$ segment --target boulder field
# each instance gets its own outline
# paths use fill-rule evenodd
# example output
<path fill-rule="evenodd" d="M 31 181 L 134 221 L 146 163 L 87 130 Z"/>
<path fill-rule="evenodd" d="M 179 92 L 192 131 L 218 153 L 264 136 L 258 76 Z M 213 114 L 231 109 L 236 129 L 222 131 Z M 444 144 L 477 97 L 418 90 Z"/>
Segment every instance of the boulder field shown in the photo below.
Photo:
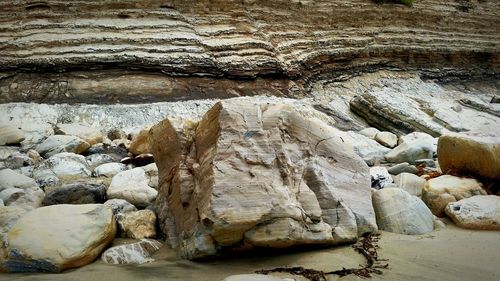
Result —
<path fill-rule="evenodd" d="M 260 97 L 229 99 L 200 106 L 197 113 L 180 117 L 171 116 L 125 133 L 121 128 L 93 127 L 79 123 L 54 126 L 54 130 L 22 131 L 29 137 L 14 145 L 0 146 L 0 270 L 10 272 L 58 272 L 90 263 L 99 258 L 107 264 L 141 264 L 155 261 L 155 251 L 163 246 L 175 248 L 183 259 L 199 259 L 261 249 L 280 249 L 293 247 L 330 246 L 354 242 L 363 234 L 384 231 L 407 235 L 423 235 L 443 228 L 443 223 L 434 216 L 447 216 L 459 227 L 482 230 L 497 230 L 500 218 L 495 170 L 499 167 L 494 153 L 498 145 L 495 137 L 470 141 L 472 133 L 446 134 L 437 138 L 421 131 L 400 135 L 367 127 L 359 131 L 339 129 L 329 116 L 300 101 Z M 60 138 L 50 136 L 63 136 L 89 143 L 100 141 L 83 150 L 68 150 L 68 143 L 53 142 L 49 151 L 43 143 Z M 457 150 L 458 139 L 464 139 L 467 146 Z M 78 134 L 72 128 L 85 128 L 84 133 Z"/>
<path fill-rule="evenodd" d="M 141 265 L 166 256 L 159 248 L 172 248 L 178 258 L 197 260 L 271 251 L 313 249 L 366 241 L 370 234 L 380 234 L 381 246 L 388 236 L 405 246 L 430 237 L 448 224 L 479 231 L 498 231 L 500 223 L 500 32 L 500 1 L 439 0 L 397 1 L 369 0 L 237 0 L 195 0 L 0 1 L 0 272 L 59 272 L 99 261 L 99 266 L 138 265 L 144 280 L 152 267 Z M 449 255 L 423 270 L 437 272 L 442 280 L 445 266 L 454 267 L 457 244 L 433 242 L 438 252 Z M 283 277 L 248 274 L 231 276 L 225 280 L 290 280 Z M 461 263 L 452 269 L 467 278 L 474 268 L 485 276 L 490 272 Z M 417 258 L 400 256 L 423 268 Z M 476 259 L 483 265 L 497 256 Z M 181 261 L 182 266 L 196 262 Z"/>

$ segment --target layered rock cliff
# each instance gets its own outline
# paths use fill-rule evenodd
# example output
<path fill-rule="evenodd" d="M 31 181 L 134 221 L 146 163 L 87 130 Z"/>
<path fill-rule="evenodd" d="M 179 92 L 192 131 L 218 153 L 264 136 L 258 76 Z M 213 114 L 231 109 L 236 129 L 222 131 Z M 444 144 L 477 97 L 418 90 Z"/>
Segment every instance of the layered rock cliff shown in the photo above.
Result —
<path fill-rule="evenodd" d="M 335 1 L 267 1 L 255 0 L 233 1 L 127 1 L 0 1 L 0 102 L 22 101 L 108 103 L 229 97 L 262 94 L 281 96 L 308 96 L 315 81 L 342 80 L 354 74 L 382 69 L 418 70 L 427 76 L 438 77 L 448 76 L 495 75 L 499 69 L 500 29 L 500 2 L 491 0 L 468 1 L 419 0 L 411 7 L 393 4 L 377 4 L 369 0 Z"/>

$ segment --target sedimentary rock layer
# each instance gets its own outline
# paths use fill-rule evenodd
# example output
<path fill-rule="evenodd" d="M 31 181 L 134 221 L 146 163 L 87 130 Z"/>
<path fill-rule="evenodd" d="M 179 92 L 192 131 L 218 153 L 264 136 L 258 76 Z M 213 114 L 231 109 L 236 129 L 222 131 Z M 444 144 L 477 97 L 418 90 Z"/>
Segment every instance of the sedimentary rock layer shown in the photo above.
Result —
<path fill-rule="evenodd" d="M 430 70 L 437 68 L 446 71 L 461 69 L 497 72 L 499 67 L 500 25 L 500 3 L 496 1 L 460 1 L 426 0 L 416 1 L 412 7 L 392 4 L 378 4 L 368 0 L 336 1 L 270 1 L 256 0 L 234 1 L 129 1 L 0 1 L 0 101 L 42 100 L 51 102 L 68 101 L 102 102 L 197 98 L 222 97 L 268 93 L 275 95 L 293 95 L 302 93 L 311 80 L 380 68 L 414 68 Z"/>

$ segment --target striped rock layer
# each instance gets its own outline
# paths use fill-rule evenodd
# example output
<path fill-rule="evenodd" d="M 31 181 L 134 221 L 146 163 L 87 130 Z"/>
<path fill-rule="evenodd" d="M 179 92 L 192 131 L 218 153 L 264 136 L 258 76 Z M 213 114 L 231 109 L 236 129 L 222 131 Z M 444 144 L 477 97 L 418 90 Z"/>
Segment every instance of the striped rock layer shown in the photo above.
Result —
<path fill-rule="evenodd" d="M 380 69 L 418 69 L 433 77 L 448 74 L 497 74 L 499 67 L 500 27 L 500 1 L 459 1 L 425 0 L 416 1 L 412 7 L 394 4 L 378 4 L 368 0 L 336 1 L 286 1 L 282 0 L 202 1 L 182 0 L 150 1 L 66 1 L 48 0 L 44 1 L 0 1 L 0 102 L 23 101 L 108 103 L 224 97 L 261 94 L 284 96 L 307 95 L 312 82 L 323 79 L 341 79 L 347 75 Z"/>

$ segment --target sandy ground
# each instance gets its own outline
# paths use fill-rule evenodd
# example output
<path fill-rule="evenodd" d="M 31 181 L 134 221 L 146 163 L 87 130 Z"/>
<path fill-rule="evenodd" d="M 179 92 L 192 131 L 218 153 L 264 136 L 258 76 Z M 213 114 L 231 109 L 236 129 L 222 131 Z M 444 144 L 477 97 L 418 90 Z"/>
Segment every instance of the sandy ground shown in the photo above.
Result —
<path fill-rule="evenodd" d="M 500 232 L 486 231 L 475 231 L 460 229 L 448 222 L 446 228 L 426 235 L 412 236 L 399 235 L 386 232 L 381 233 L 379 256 L 388 260 L 390 267 L 379 276 L 374 276 L 372 280 L 430 280 L 443 281 L 468 280 L 475 281 L 500 280 Z M 230 259 L 199 262 L 194 262 L 177 259 L 173 250 L 163 249 L 157 256 L 160 260 L 153 263 L 139 266 L 112 266 L 103 264 L 100 260 L 90 265 L 77 269 L 67 271 L 61 274 L 0 274 L 0 280 L 24 281 L 39 280 L 89 281 L 106 280 L 128 281 L 137 280 L 145 281 L 162 280 L 201 280 L 214 281 L 221 280 L 230 275 L 250 273 L 259 269 L 281 266 L 301 266 L 323 270 L 333 270 L 345 267 L 355 267 L 360 263 L 364 263 L 364 259 L 349 246 L 342 246 L 332 248 L 296 253 L 290 253 L 271 256 L 243 256 Z M 342 277 L 332 276 L 327 280 L 363 280 L 355 276 Z M 305 279 L 294 277 L 297 281 Z M 288 275 L 278 275 L 285 277 L 293 277 Z"/>

